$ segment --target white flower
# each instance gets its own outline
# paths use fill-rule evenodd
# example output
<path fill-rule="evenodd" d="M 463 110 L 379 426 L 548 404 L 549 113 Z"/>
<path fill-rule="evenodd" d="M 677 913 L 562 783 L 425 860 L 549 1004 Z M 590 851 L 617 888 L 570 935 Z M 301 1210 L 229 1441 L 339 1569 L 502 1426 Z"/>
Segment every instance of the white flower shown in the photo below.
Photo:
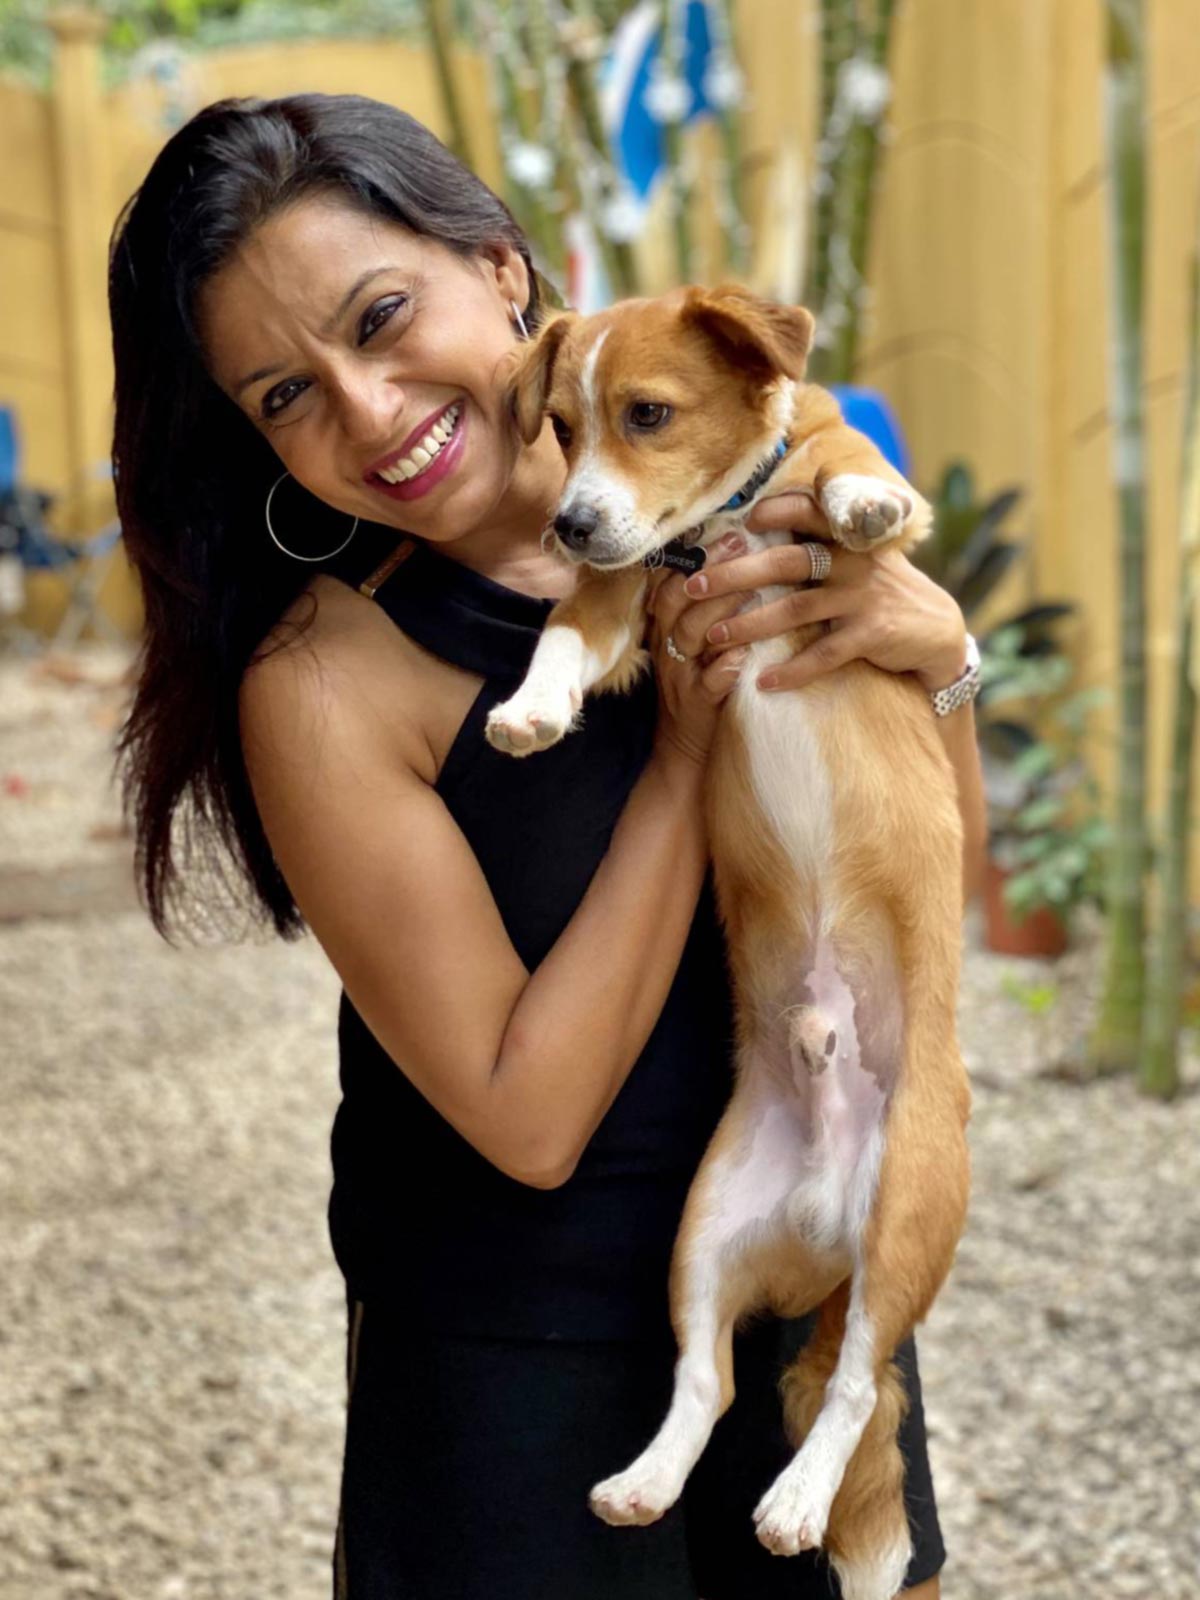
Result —
<path fill-rule="evenodd" d="M 740 104 L 743 97 L 743 75 L 732 57 L 723 53 L 714 53 L 704 74 L 704 92 L 708 103 L 718 110 L 731 108 Z"/>
<path fill-rule="evenodd" d="M 690 88 L 680 76 L 669 74 L 657 62 L 650 81 L 646 89 L 644 99 L 646 108 L 652 118 L 658 123 L 676 123 L 684 120 L 691 108 L 692 96 Z"/>
<path fill-rule="evenodd" d="M 858 56 L 846 61 L 841 67 L 838 85 L 838 97 L 847 112 L 860 121 L 870 123 L 878 120 L 888 106 L 891 95 L 890 77 L 885 69 Z"/>
<path fill-rule="evenodd" d="M 506 164 L 509 174 L 516 183 L 527 189 L 535 189 L 547 186 L 552 180 L 554 173 L 554 160 L 551 152 L 542 145 L 527 141 L 517 141 L 509 148 Z"/>
<path fill-rule="evenodd" d="M 602 208 L 600 220 L 603 231 L 610 240 L 621 243 L 629 242 L 636 238 L 642 230 L 643 208 L 631 190 L 621 189 Z"/>

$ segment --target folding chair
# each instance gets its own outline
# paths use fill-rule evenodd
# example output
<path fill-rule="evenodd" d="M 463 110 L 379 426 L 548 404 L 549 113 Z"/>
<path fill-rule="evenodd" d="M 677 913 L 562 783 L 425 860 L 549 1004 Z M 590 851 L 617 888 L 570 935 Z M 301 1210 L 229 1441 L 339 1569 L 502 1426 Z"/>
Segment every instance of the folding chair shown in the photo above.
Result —
<path fill-rule="evenodd" d="M 76 643 L 89 623 L 95 633 L 118 639 L 121 634 L 99 607 L 99 592 L 114 562 L 121 537 L 120 522 L 113 521 L 88 539 L 70 540 L 59 538 L 48 529 L 45 516 L 52 502 L 51 496 L 19 483 L 19 442 L 12 408 L 0 407 L 0 554 L 17 560 L 21 575 L 38 571 L 55 571 L 68 586 L 67 606 L 48 648 L 65 648 Z M 7 617 L 0 616 L 0 623 L 27 642 L 43 642 L 19 621 L 14 611 Z M 88 476 L 111 479 L 111 465 L 103 463 Z"/>

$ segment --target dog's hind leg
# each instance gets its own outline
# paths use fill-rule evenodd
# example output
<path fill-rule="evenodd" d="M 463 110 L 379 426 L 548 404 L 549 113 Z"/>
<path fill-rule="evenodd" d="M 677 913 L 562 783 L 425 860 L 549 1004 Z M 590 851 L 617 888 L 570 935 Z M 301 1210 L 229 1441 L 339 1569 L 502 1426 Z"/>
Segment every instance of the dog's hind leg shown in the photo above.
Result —
<path fill-rule="evenodd" d="M 800 1176 L 802 1151 L 789 1108 L 780 1100 L 742 1086 L 736 1093 L 694 1180 L 680 1229 L 672 1267 L 672 1309 L 679 1349 L 671 1407 L 656 1437 L 628 1468 L 595 1486 L 589 1500 L 595 1513 L 611 1524 L 644 1524 L 656 1520 L 677 1500 L 716 1423 L 733 1399 L 732 1336 L 737 1317 L 763 1303 L 767 1277 L 781 1246 L 793 1268 L 798 1247 L 786 1224 L 786 1203 Z"/>
<path fill-rule="evenodd" d="M 897 1436 L 908 1402 L 897 1367 L 889 1361 L 878 1375 L 876 1401 L 862 1436 L 849 1461 L 832 1504 L 822 1545 L 839 1573 L 843 1600 L 876 1600 L 894 1593 L 910 1563 L 911 1541 L 904 1498 L 904 1465 Z M 789 1370 L 783 1384 L 784 1412 L 789 1435 L 798 1447 L 807 1438 L 824 1406 L 828 1384 L 836 1369 L 846 1322 L 851 1282 L 847 1278 L 823 1304 L 814 1333 Z"/>
<path fill-rule="evenodd" d="M 920 1076 L 907 1076 L 892 1101 L 875 1204 L 859 1245 L 844 1310 L 844 1329 L 820 1407 L 800 1451 L 763 1498 L 755 1514 L 760 1540 L 777 1554 L 825 1544 L 851 1600 L 891 1600 L 902 1582 L 909 1555 L 895 1437 L 902 1410 L 891 1360 L 897 1346 L 927 1312 L 950 1266 L 964 1220 L 967 1188 L 964 1093 L 955 1041 L 923 1032 L 925 1055 Z M 806 1422 L 802 1406 L 792 1419 L 798 1430 Z M 800 1373 L 797 1387 L 813 1389 Z M 907 1049 L 918 1048 L 911 1029 Z M 831 1347 L 836 1324 L 827 1328 Z"/>

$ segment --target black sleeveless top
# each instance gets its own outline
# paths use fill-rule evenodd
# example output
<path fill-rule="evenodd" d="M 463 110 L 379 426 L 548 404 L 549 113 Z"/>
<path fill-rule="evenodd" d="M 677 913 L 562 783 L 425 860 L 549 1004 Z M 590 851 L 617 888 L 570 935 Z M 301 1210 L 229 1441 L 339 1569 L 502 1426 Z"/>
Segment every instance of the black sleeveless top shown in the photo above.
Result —
<path fill-rule="evenodd" d="M 667 1331 L 669 1256 L 687 1188 L 731 1090 L 732 1014 L 722 938 L 709 884 L 702 896 L 672 987 L 649 1041 L 566 1185 L 550 1191 L 525 1186 L 499 1172 L 440 1116 L 377 1042 L 343 990 L 338 1025 L 342 1098 L 333 1129 L 330 1228 L 335 1254 L 354 1298 L 400 1307 L 413 1323 L 450 1332 L 520 1338 L 623 1339 Z M 582 728 L 551 749 L 520 761 L 494 751 L 483 738 L 485 716 L 521 679 L 553 602 L 522 596 L 419 544 L 375 591 L 374 599 L 417 644 L 485 680 L 450 749 L 435 787 L 480 862 L 514 947 L 530 971 L 546 956 L 576 909 L 609 844 L 614 826 L 651 750 L 657 697 L 649 676 L 629 695 L 590 699 Z M 355 586 L 372 570 L 361 553 L 329 569 Z"/>

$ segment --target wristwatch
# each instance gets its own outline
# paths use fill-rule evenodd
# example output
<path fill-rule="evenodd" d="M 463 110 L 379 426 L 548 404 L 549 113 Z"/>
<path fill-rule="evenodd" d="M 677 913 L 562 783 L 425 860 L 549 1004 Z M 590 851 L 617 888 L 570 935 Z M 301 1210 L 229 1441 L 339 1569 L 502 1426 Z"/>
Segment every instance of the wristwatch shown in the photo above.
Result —
<path fill-rule="evenodd" d="M 943 718 L 962 705 L 973 701 L 979 693 L 981 685 L 980 670 L 980 654 L 974 637 L 966 633 L 967 664 L 963 671 L 951 684 L 929 694 L 934 714 Z"/>

